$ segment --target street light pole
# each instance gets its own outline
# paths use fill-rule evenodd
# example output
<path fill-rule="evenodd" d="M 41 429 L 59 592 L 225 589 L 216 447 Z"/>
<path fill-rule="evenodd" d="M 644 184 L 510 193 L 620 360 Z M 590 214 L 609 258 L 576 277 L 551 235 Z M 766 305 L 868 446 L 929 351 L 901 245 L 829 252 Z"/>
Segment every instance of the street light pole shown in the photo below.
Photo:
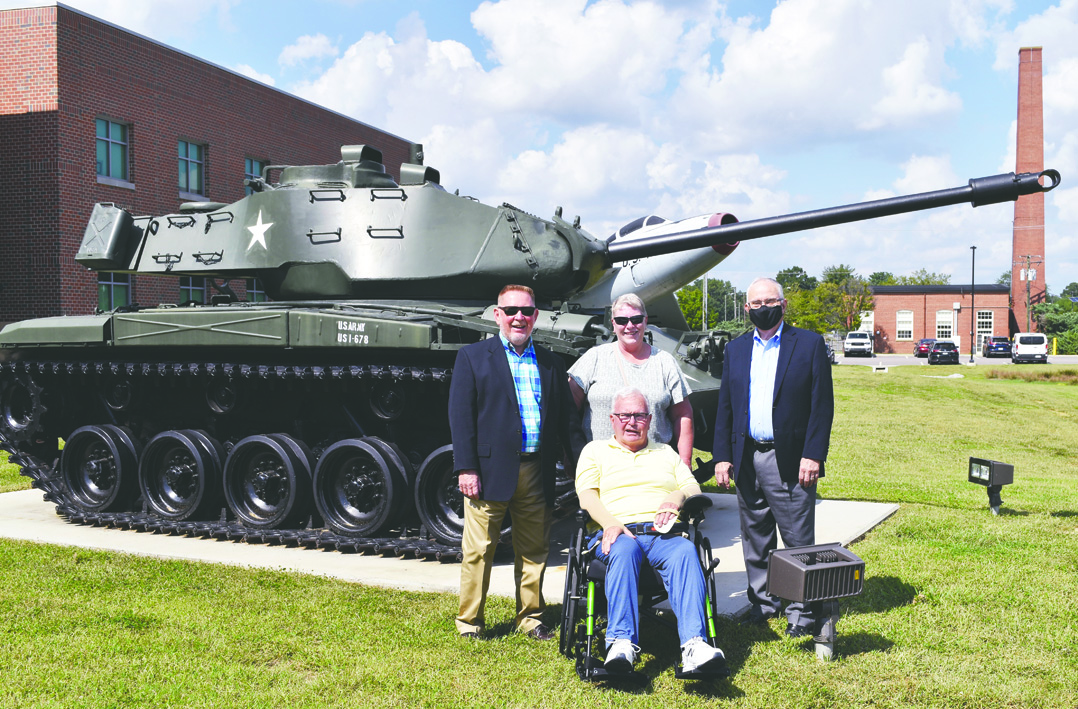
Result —
<path fill-rule="evenodd" d="M 974 364 L 974 352 L 976 343 L 975 339 L 976 325 L 975 294 L 975 256 L 976 246 L 971 246 L 971 325 L 970 348 L 970 364 Z"/>

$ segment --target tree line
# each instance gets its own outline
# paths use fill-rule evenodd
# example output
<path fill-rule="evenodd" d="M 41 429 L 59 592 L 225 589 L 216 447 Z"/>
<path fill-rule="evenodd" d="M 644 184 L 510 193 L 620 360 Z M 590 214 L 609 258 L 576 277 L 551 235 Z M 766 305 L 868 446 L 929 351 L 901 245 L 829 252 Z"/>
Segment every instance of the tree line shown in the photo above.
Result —
<path fill-rule="evenodd" d="M 824 269 L 819 277 L 809 275 L 803 268 L 796 266 L 780 270 L 774 277 L 782 285 L 788 304 L 786 320 L 795 326 L 819 332 L 856 330 L 861 325 L 861 313 L 874 309 L 870 285 L 921 285 L 948 284 L 951 276 L 920 269 L 910 274 L 897 276 L 889 272 L 879 271 L 863 278 L 850 265 L 838 264 Z M 735 288 L 728 280 L 708 279 L 707 328 L 739 332 L 748 328 L 744 315 L 745 292 Z M 677 291 L 677 300 L 691 329 L 703 329 L 703 278 Z"/>

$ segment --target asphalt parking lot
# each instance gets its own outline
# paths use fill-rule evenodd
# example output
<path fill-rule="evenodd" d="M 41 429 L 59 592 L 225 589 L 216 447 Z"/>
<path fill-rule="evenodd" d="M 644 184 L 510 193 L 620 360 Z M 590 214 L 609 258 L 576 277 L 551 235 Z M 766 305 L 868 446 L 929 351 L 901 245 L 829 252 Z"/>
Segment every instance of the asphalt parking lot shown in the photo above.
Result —
<path fill-rule="evenodd" d="M 927 358 L 918 358 L 910 354 L 877 354 L 872 357 L 864 357 L 860 356 L 848 357 L 838 353 L 838 361 L 839 365 L 888 366 L 911 365 L 928 365 Z M 1029 364 L 1017 365 L 1012 365 L 1009 358 L 986 358 L 979 355 L 974 355 L 974 366 L 987 365 L 995 367 L 1003 366 L 1007 367 L 1016 366 L 1038 366 Z M 1078 355 L 1048 355 L 1048 364 L 1078 364 Z M 960 364 L 969 365 L 969 352 L 965 351 L 960 357 Z"/>

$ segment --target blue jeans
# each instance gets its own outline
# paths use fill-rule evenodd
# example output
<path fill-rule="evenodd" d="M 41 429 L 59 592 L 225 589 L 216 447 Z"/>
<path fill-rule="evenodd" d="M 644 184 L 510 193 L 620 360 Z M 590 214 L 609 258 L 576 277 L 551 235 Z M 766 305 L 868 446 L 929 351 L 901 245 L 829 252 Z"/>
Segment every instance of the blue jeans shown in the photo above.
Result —
<path fill-rule="evenodd" d="M 605 583 L 608 610 L 607 645 L 618 639 L 627 639 L 639 645 L 639 615 L 638 592 L 640 569 L 644 558 L 658 572 L 668 593 L 671 607 L 676 616 L 680 640 L 682 644 L 695 637 L 706 638 L 706 598 L 704 575 L 693 543 L 681 535 L 638 535 L 635 539 L 623 534 L 616 539 L 608 555 L 601 550 L 602 531 L 591 539 L 596 546 L 596 557 L 607 564 Z"/>

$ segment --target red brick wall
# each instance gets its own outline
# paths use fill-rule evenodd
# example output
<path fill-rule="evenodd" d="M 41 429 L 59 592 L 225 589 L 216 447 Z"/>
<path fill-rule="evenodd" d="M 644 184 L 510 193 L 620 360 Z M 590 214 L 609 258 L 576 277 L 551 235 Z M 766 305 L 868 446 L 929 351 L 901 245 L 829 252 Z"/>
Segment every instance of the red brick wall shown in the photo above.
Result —
<path fill-rule="evenodd" d="M 967 288 L 964 293 L 944 293 L 888 294 L 874 293 L 874 311 L 875 351 L 881 353 L 911 354 L 916 340 L 936 337 L 936 314 L 938 310 L 952 310 L 953 303 L 958 302 L 961 308 L 957 316 L 953 336 L 960 343 L 962 352 L 968 353 L 972 314 L 970 294 Z M 1009 306 L 1007 293 L 987 293 L 976 291 L 974 307 L 978 311 L 989 310 L 993 312 L 993 335 L 1008 335 Z M 900 310 L 913 310 L 913 330 L 911 339 L 898 340 L 896 335 L 897 315 Z"/>
<path fill-rule="evenodd" d="M 1045 282 L 1044 193 L 1020 196 L 1015 204 L 1014 215 L 1012 249 L 1013 258 L 1011 286 L 1015 321 L 1012 325 L 1013 331 L 1025 331 L 1029 328 L 1035 328 L 1035 321 L 1031 316 L 1027 326 L 1027 284 L 1029 288 L 1029 301 L 1031 305 L 1044 302 L 1046 289 Z M 1039 172 L 1044 169 L 1043 133 L 1042 70 L 1041 47 L 1019 49 L 1018 111 L 1017 121 L 1016 173 Z M 1036 280 L 1029 283 L 1020 279 L 1020 272 L 1026 268 L 1028 255 L 1030 267 L 1036 270 Z"/>
<path fill-rule="evenodd" d="M 409 142 L 64 7 L 0 12 L 0 117 L 3 139 L 0 143 L 3 211 L 0 215 L 0 250 L 5 272 L 0 288 L 0 322 L 50 315 L 92 313 L 97 304 L 97 275 L 73 262 L 94 202 L 114 202 L 138 214 L 174 213 L 182 202 L 177 184 L 177 141 L 181 139 L 205 145 L 205 199 L 227 203 L 243 198 L 244 158 L 263 159 L 275 164 L 330 164 L 340 160 L 340 145 L 366 143 L 381 149 L 388 172 L 397 177 L 400 163 L 408 160 Z M 95 121 L 99 116 L 130 125 L 129 178 L 135 189 L 97 183 Z M 177 277 L 135 277 L 134 300 L 144 306 L 179 300 Z M 242 280 L 232 285 L 242 295 Z"/>
<path fill-rule="evenodd" d="M 0 13 L 0 205 L 0 262 L 4 271 L 0 283 L 0 308 L 23 317 L 50 314 L 58 300 L 60 265 L 54 242 L 48 235 L 54 232 L 60 202 L 59 185 L 55 177 L 60 165 L 57 141 L 58 129 L 55 7 L 18 10 Z"/>

